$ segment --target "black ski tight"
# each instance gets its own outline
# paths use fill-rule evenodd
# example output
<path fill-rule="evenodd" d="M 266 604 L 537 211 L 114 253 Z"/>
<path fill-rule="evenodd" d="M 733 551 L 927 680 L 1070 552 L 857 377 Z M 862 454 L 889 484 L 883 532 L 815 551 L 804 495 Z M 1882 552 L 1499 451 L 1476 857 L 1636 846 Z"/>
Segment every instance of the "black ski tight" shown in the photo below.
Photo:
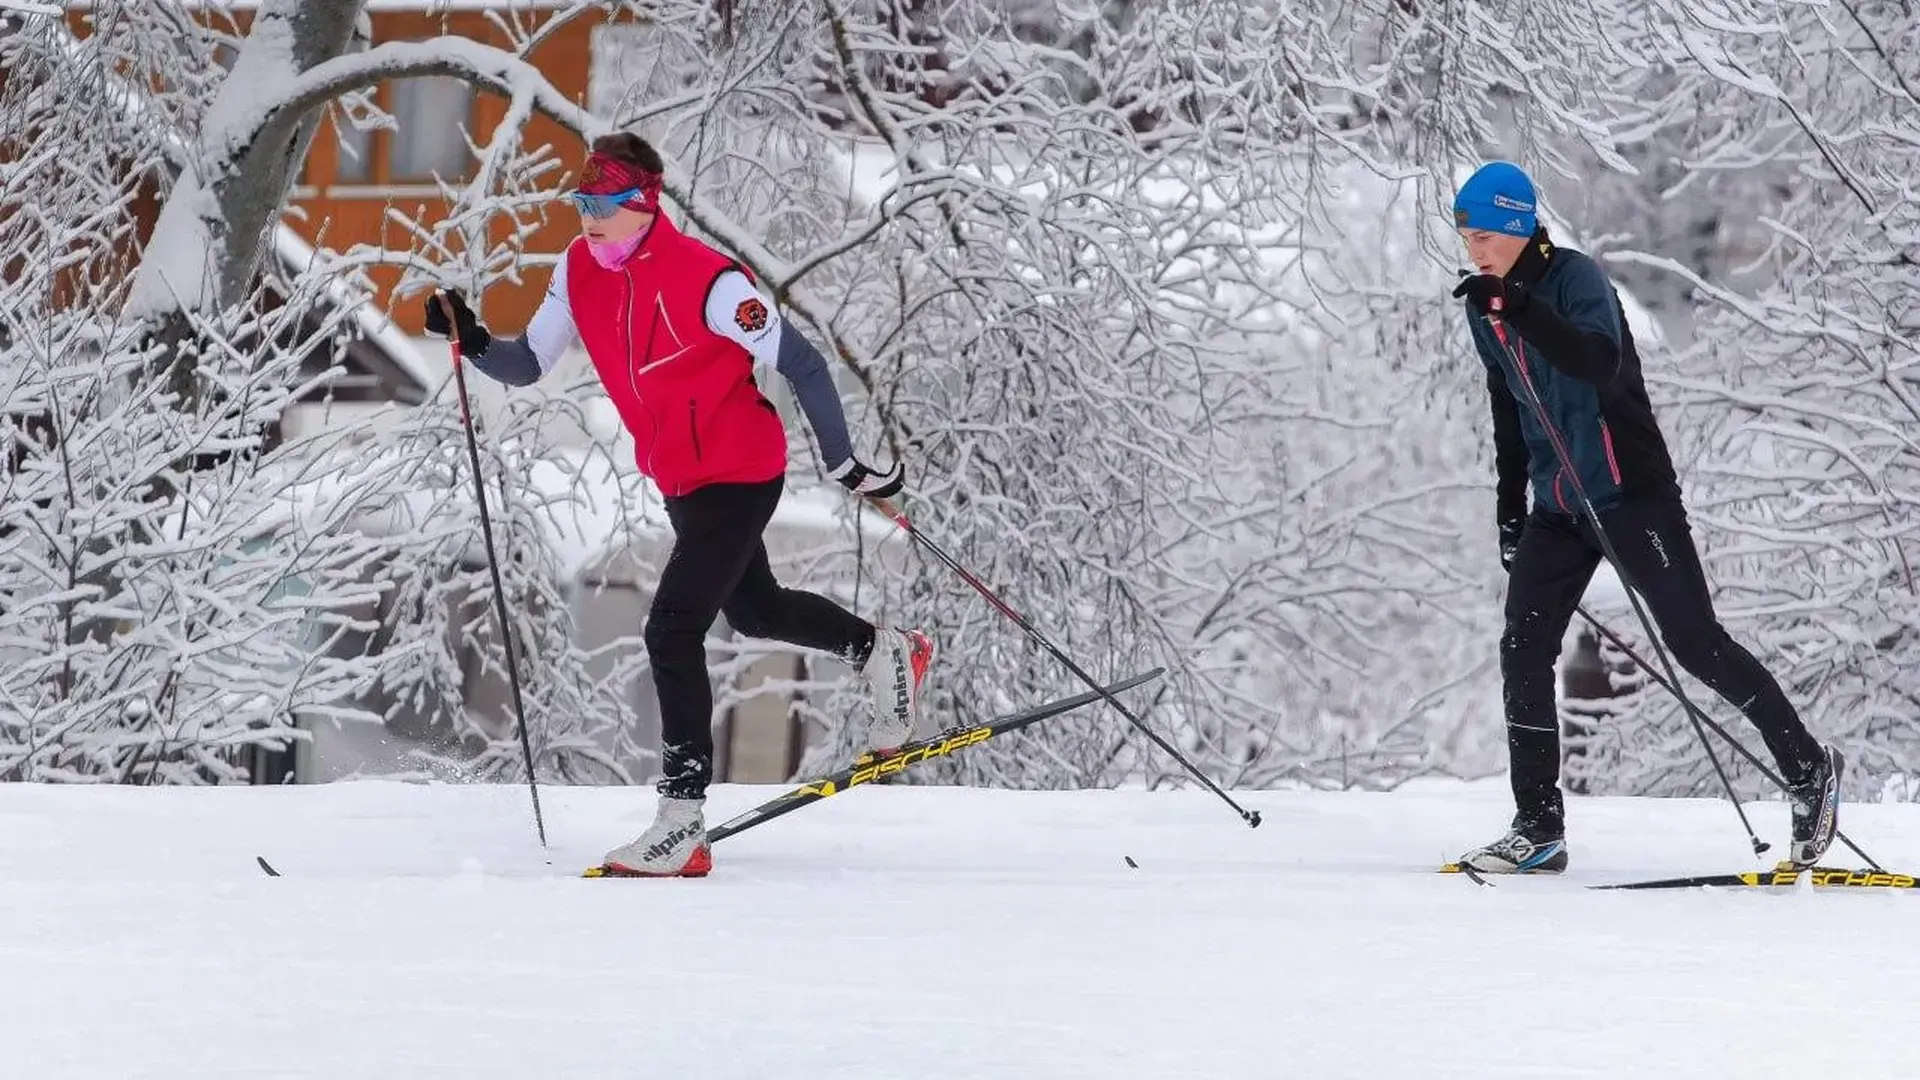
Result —
<path fill-rule="evenodd" d="M 731 629 L 744 636 L 776 640 L 836 654 L 857 668 L 863 665 L 874 641 L 874 627 L 823 596 L 783 587 L 774 578 L 762 536 L 782 495 L 784 479 L 755 484 L 713 484 L 664 502 L 675 533 L 674 548 L 660 574 L 644 634 L 660 708 L 663 767 L 657 790 L 670 797 L 700 797 L 712 781 L 712 694 L 704 641 L 718 614 L 724 614 Z"/>
<path fill-rule="evenodd" d="M 1680 497 L 1669 492 L 1635 495 L 1598 515 L 1629 583 L 1636 589 L 1677 665 L 1703 682 L 1755 725 L 1789 783 L 1805 776 L 1822 752 L 1775 680 L 1752 654 L 1731 638 L 1717 619 Z M 1586 517 L 1535 509 L 1527 520 L 1511 569 L 1501 656 L 1512 787 L 1518 809 L 1524 815 L 1559 816 L 1560 737 L 1556 704 L 1555 665 L 1569 621 L 1604 553 Z"/>

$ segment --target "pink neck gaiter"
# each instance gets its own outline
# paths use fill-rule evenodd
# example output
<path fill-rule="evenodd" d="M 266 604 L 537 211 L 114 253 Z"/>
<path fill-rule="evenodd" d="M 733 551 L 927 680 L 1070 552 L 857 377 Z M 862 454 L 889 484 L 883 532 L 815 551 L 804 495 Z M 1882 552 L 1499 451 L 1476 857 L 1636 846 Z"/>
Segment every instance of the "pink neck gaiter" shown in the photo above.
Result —
<path fill-rule="evenodd" d="M 596 262 L 605 269 L 612 270 L 619 269 L 637 250 L 644 240 L 650 230 L 650 226 L 641 229 L 625 240 L 608 242 L 598 242 L 589 240 L 589 249 Z"/>

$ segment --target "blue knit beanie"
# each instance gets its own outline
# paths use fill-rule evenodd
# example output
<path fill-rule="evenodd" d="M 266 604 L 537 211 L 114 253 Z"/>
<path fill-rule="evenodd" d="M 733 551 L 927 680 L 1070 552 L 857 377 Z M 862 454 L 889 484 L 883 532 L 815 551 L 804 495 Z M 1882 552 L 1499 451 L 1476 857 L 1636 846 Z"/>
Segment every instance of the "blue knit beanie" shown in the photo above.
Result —
<path fill-rule="evenodd" d="M 1533 183 L 1521 168 L 1509 162 L 1495 161 L 1482 166 L 1463 185 L 1456 196 L 1454 207 L 1456 227 L 1483 230 L 1524 237 L 1531 237 L 1537 228 L 1536 195 Z"/>

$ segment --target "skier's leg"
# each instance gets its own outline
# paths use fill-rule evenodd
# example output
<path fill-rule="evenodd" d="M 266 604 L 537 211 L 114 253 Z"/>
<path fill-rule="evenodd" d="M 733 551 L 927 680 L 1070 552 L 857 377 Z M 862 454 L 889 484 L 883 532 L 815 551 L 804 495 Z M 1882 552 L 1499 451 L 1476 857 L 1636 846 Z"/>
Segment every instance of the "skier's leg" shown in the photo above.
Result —
<path fill-rule="evenodd" d="M 1562 815 L 1559 786 L 1560 746 L 1556 667 L 1569 622 L 1602 556 L 1586 542 L 1567 515 L 1536 512 L 1529 517 L 1511 568 L 1501 648 L 1504 705 L 1509 745 L 1511 781 L 1517 809 L 1526 817 L 1560 826 Z"/>
<path fill-rule="evenodd" d="M 721 609 L 731 629 L 744 636 L 778 641 L 831 653 L 857 669 L 864 666 L 874 647 L 875 627 L 828 598 L 808 591 L 783 587 L 773 575 L 763 540 L 750 554 L 738 584 Z"/>
<path fill-rule="evenodd" d="M 759 545 L 760 536 L 778 500 L 780 483 L 766 484 L 716 484 L 665 501 L 675 536 L 674 545 L 658 579 L 644 633 L 660 713 L 662 773 L 656 787 L 660 796 L 655 824 L 637 840 L 607 854 L 605 865 L 614 871 L 652 876 L 699 876 L 711 868 L 703 821 L 704 796 L 712 778 L 712 694 L 704 644 L 707 634 Z"/>
<path fill-rule="evenodd" d="M 1757 727 L 1788 781 L 1802 780 L 1821 757 L 1820 748 L 1775 680 L 1749 651 L 1733 640 L 1719 621 L 1680 499 L 1670 496 L 1635 498 L 1601 515 L 1601 523 L 1677 663 L 1745 715 Z"/>
<path fill-rule="evenodd" d="M 667 500 L 668 513 L 675 531 L 675 543 L 656 585 L 644 635 L 660 710 L 662 737 L 662 776 L 657 786 L 663 795 L 691 798 L 702 796 L 711 780 L 712 738 L 712 693 L 704 640 L 760 545 L 760 538 L 778 500 L 780 483 L 776 480 L 768 484 L 717 484 L 700 488 L 688 495 Z"/>
<path fill-rule="evenodd" d="M 824 596 L 780 585 L 771 570 L 764 542 L 757 543 L 734 589 L 722 609 L 732 629 L 744 635 L 780 641 L 835 654 L 867 678 L 874 709 L 867 742 L 870 749 L 889 751 L 911 738 L 918 715 L 919 692 L 934 651 L 930 639 L 923 631 L 874 626 Z"/>
<path fill-rule="evenodd" d="M 1529 516 L 1511 566 L 1501 650 L 1504 707 L 1510 760 L 1510 780 L 1517 810 L 1509 833 L 1498 841 L 1464 855 L 1461 860 L 1487 872 L 1559 871 L 1566 866 L 1564 811 L 1559 783 L 1560 741 L 1555 668 L 1569 622 L 1601 558 L 1567 515 L 1536 511 Z"/>
<path fill-rule="evenodd" d="M 1776 680 L 1751 653 L 1732 638 L 1718 619 L 1680 497 L 1667 494 L 1635 497 L 1600 516 L 1625 570 L 1641 595 L 1676 663 L 1741 712 L 1761 735 L 1794 796 L 1794 845 L 1810 862 L 1831 842 L 1837 823 L 1838 782 L 1843 763 L 1837 751 L 1822 747 L 1810 732 Z"/>

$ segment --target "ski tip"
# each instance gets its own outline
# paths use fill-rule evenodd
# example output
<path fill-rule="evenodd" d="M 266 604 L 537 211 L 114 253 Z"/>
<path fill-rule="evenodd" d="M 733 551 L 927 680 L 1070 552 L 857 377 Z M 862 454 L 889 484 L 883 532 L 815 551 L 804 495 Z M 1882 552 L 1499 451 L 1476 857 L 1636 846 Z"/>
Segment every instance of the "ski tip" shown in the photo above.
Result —
<path fill-rule="evenodd" d="M 1443 874 L 1462 874 L 1477 884 L 1486 887 L 1493 887 L 1491 882 L 1487 881 L 1481 873 L 1470 866 L 1460 862 L 1444 862 L 1437 868 L 1437 872 Z"/>
<path fill-rule="evenodd" d="M 263 872 L 269 876 L 273 877 L 277 877 L 281 876 L 277 870 L 262 856 L 256 855 L 256 863 Z"/>
<path fill-rule="evenodd" d="M 708 876 L 709 870 L 705 868 L 695 868 L 693 872 L 671 873 L 643 873 L 618 870 L 605 865 L 600 865 L 585 869 L 580 876 L 584 878 L 597 878 L 643 880 L 697 879 Z"/>

